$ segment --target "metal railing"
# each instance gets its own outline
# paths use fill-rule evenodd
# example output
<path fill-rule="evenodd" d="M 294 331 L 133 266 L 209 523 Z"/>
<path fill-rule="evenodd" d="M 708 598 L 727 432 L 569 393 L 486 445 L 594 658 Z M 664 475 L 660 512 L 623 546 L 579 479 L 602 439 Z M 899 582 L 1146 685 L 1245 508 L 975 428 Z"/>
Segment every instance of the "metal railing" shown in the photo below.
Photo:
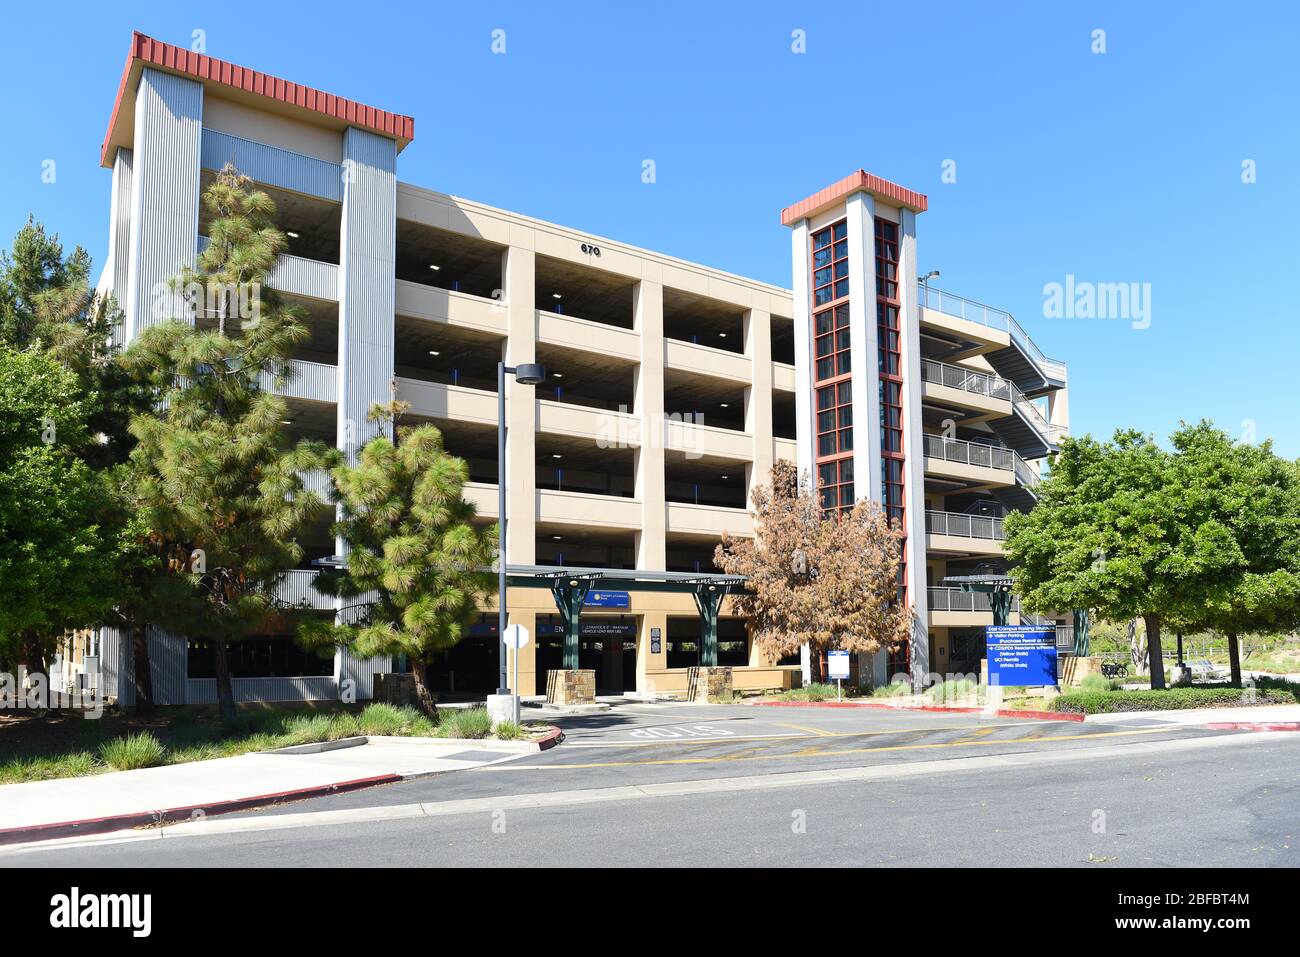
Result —
<path fill-rule="evenodd" d="M 1013 383 L 996 375 L 973 370 L 930 359 L 921 359 L 921 380 L 975 394 L 1013 402 L 1014 406 L 1045 439 L 1053 444 L 1058 442 L 1064 431 L 1063 427 L 1050 423 L 1035 403 L 1031 400 Z"/>
<path fill-rule="evenodd" d="M 927 588 L 927 598 L 929 610 L 934 611 L 992 613 L 990 594 L 986 592 L 963 591 L 956 587 L 939 586 Z M 1019 609 L 1018 597 L 1013 596 L 1011 610 L 1018 613 Z"/>
<path fill-rule="evenodd" d="M 1011 400 L 1015 388 L 1010 382 L 998 376 L 967 369 L 930 359 L 921 359 L 921 377 L 923 381 L 930 382 L 974 394 L 1005 400 Z"/>
<path fill-rule="evenodd" d="M 996 541 L 1002 541 L 1005 537 L 1002 517 L 987 516 L 932 510 L 927 510 L 925 514 L 926 532 L 932 534 Z"/>
<path fill-rule="evenodd" d="M 925 283 L 918 283 L 921 291 L 920 298 L 926 308 L 1006 332 L 1021 347 L 1049 378 L 1065 381 L 1067 373 L 1065 364 L 1046 355 L 1036 344 L 1010 313 L 967 298 L 943 291 Z"/>
<path fill-rule="evenodd" d="M 1012 471 L 1018 483 L 1031 490 L 1037 487 L 1041 480 L 1039 474 L 1013 449 L 925 433 L 923 437 L 923 450 L 926 457 L 975 466 Z"/>
<path fill-rule="evenodd" d="M 958 463 L 1010 471 L 1015 471 L 1015 461 L 1018 457 L 1013 450 L 1002 447 L 941 436 L 927 433 L 923 435 L 925 456 Z"/>

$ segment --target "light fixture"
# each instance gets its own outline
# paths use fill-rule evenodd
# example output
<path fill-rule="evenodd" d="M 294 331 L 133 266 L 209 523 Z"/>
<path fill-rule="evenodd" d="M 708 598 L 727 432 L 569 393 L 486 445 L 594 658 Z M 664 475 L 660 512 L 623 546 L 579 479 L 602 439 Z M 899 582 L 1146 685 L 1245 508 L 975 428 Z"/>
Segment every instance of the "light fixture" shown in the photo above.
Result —
<path fill-rule="evenodd" d="M 552 298 L 558 300 L 562 298 L 562 294 L 557 292 L 552 292 Z"/>
<path fill-rule="evenodd" d="M 545 365 L 534 363 L 521 364 L 512 371 L 519 383 L 527 385 L 537 385 L 545 380 L 546 374 Z"/>
<path fill-rule="evenodd" d="M 718 334 L 720 338 L 726 338 L 727 336 L 728 335 L 724 332 L 719 332 Z"/>
<path fill-rule="evenodd" d="M 428 350 L 428 354 L 435 357 L 440 356 L 440 351 L 436 350 Z"/>
<path fill-rule="evenodd" d="M 286 237 L 293 239 L 299 239 L 299 233 L 292 231 L 286 231 Z"/>
<path fill-rule="evenodd" d="M 440 266 L 435 264 L 429 264 L 429 269 L 436 272 L 440 270 Z"/>
<path fill-rule="evenodd" d="M 559 541 L 563 539 L 563 536 L 559 535 L 554 535 L 553 534 L 552 539 L 556 541 Z"/>
<path fill-rule="evenodd" d="M 932 279 L 939 278 L 941 274 L 938 269 L 929 271 L 926 275 L 922 277 L 922 282 L 927 282 Z"/>
<path fill-rule="evenodd" d="M 552 453 L 552 458 L 557 460 L 562 458 L 562 454 L 558 453 Z"/>
<path fill-rule="evenodd" d="M 729 404 L 724 402 L 720 404 L 720 407 L 725 409 L 729 407 Z"/>
<path fill-rule="evenodd" d="M 292 419 L 282 419 L 280 424 L 287 425 L 291 425 L 293 421 Z"/>
<path fill-rule="evenodd" d="M 561 373 L 556 372 L 551 374 L 555 378 L 563 378 L 563 374 Z"/>
<path fill-rule="evenodd" d="M 726 480 L 730 477 L 726 474 L 722 474 L 720 477 L 721 479 Z"/>

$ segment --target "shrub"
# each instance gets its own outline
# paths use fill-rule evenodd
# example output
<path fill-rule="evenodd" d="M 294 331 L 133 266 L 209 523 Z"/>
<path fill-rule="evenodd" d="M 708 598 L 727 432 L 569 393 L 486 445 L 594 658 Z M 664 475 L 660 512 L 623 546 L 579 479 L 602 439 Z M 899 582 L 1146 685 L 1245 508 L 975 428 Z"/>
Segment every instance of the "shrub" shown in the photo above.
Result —
<path fill-rule="evenodd" d="M 871 692 L 872 697 L 898 697 L 912 694 L 912 687 L 909 681 L 903 680 L 896 680 L 887 685 L 876 688 Z"/>
<path fill-rule="evenodd" d="M 1300 688 L 1265 687 L 1261 684 L 1256 688 L 1253 702 L 1246 699 L 1243 689 L 1230 687 L 1192 687 L 1155 690 L 1115 691 L 1080 691 L 1060 695 L 1052 703 L 1052 710 L 1060 712 L 1095 714 L 1222 707 L 1295 703 Z"/>
<path fill-rule="evenodd" d="M 1112 690 L 1111 680 L 1103 675 L 1094 673 L 1084 676 L 1079 685 L 1079 690 L 1085 692 L 1103 692 Z"/>
<path fill-rule="evenodd" d="M 117 770 L 128 770 L 153 767 L 164 763 L 166 756 L 166 748 L 154 735 L 146 731 L 108 741 L 100 746 L 100 756 L 105 763 Z"/>
<path fill-rule="evenodd" d="M 801 701 L 817 701 L 834 700 L 837 695 L 836 685 L 829 683 L 815 682 L 803 687 L 789 690 L 782 693 L 779 697 L 784 700 Z M 849 689 L 845 687 L 846 695 Z"/>
<path fill-rule="evenodd" d="M 476 707 L 465 709 L 443 709 L 439 713 L 438 735 L 442 737 L 461 738 L 486 738 L 492 733 L 491 720 L 485 707 Z"/>
<path fill-rule="evenodd" d="M 503 740 L 516 740 L 524 737 L 524 732 L 521 726 L 515 722 L 505 721 L 498 724 L 495 734 L 496 738 Z"/>
<path fill-rule="evenodd" d="M 315 715 L 297 715 L 285 722 L 282 733 L 289 738 L 288 745 L 296 745 L 320 742 L 329 740 L 332 729 L 332 723 L 329 716 L 319 714 Z"/>
<path fill-rule="evenodd" d="M 372 703 L 364 708 L 359 716 L 357 723 L 360 733 L 375 735 L 400 735 L 416 716 L 416 712 L 409 708 L 401 708 L 387 703 Z"/>

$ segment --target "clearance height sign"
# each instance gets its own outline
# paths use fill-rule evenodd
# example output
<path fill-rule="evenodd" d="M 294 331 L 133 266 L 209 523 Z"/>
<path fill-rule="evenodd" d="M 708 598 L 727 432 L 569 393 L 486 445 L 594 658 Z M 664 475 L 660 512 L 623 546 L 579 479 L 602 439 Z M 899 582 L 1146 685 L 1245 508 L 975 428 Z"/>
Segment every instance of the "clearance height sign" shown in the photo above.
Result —
<path fill-rule="evenodd" d="M 1029 625 L 1015 626 L 987 626 L 988 681 L 990 685 L 1031 687 L 1042 686 L 1053 686 L 1057 684 L 1057 653 L 1055 628 Z"/>

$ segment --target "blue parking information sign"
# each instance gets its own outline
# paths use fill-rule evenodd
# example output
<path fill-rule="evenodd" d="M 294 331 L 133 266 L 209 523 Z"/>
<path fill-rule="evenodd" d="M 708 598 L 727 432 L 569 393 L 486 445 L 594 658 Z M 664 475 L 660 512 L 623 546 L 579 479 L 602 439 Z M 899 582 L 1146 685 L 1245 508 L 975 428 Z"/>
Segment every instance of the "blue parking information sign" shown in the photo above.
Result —
<path fill-rule="evenodd" d="M 1029 625 L 1008 626 L 987 626 L 988 684 L 1000 686 L 1053 686 L 1057 684 L 1057 652 L 1055 628 Z"/>

